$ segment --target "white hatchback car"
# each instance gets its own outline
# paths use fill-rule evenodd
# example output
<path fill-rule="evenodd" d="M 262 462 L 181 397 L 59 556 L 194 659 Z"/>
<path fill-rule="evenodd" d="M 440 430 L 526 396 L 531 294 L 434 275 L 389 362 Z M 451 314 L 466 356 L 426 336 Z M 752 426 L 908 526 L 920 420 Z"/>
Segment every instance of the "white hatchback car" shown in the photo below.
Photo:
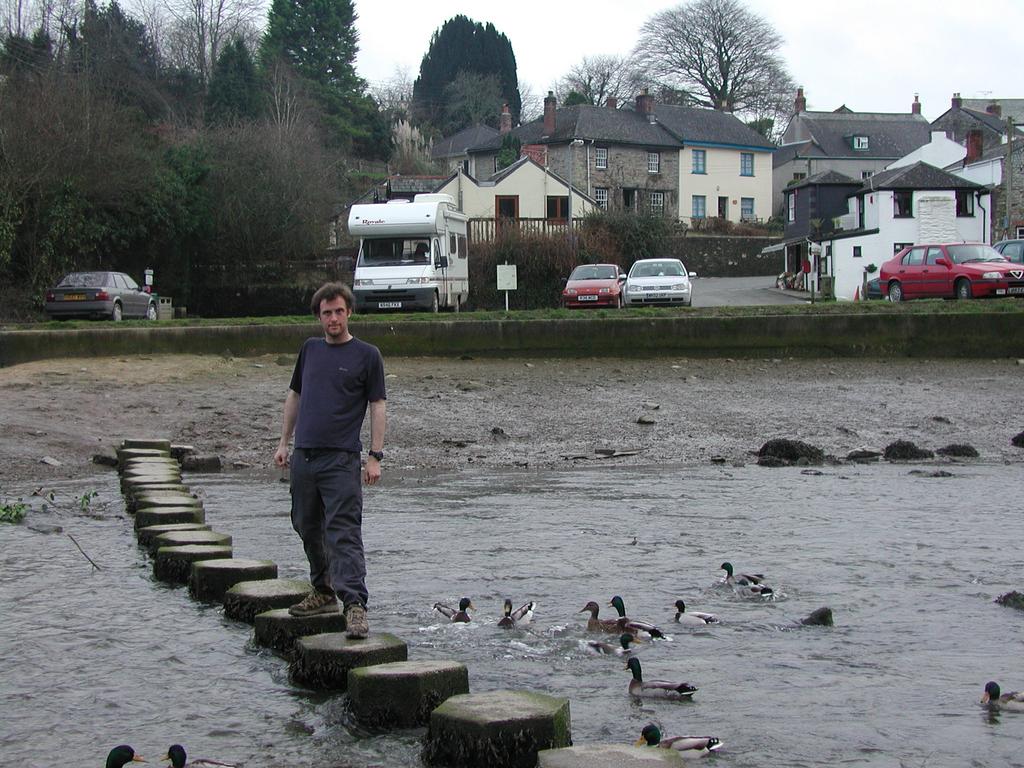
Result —
<path fill-rule="evenodd" d="M 660 259 L 645 259 L 634 262 L 628 274 L 625 286 L 625 302 L 627 306 L 650 305 L 673 305 L 692 306 L 692 286 L 690 278 L 696 278 L 696 272 L 687 272 L 680 259 L 662 258 Z"/>

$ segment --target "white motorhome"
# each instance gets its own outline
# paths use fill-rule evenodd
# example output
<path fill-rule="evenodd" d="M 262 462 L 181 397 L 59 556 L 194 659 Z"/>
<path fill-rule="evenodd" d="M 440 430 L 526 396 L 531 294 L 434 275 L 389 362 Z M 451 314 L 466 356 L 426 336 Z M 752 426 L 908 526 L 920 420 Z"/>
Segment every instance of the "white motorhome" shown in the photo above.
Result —
<path fill-rule="evenodd" d="M 453 198 L 446 194 L 417 194 L 413 201 L 395 200 L 384 203 L 354 205 L 350 212 L 348 226 L 351 235 L 361 240 L 355 269 L 353 289 L 357 311 L 423 309 L 435 312 L 444 307 L 457 311 L 467 302 L 469 291 L 467 217 L 456 210 Z"/>

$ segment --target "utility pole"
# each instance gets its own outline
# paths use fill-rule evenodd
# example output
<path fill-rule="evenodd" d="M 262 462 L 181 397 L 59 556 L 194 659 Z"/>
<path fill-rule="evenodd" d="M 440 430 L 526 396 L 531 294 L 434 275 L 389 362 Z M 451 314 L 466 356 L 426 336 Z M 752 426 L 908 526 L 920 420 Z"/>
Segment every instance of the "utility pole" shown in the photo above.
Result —
<path fill-rule="evenodd" d="M 1012 194 L 1013 156 L 1015 127 L 1013 121 L 1012 116 L 1007 116 L 1007 151 L 1004 163 L 1005 187 L 1005 196 L 1006 200 L 1005 207 L 1006 218 L 1004 239 L 1010 239 L 1014 237 L 1014 233 L 1012 229 Z"/>

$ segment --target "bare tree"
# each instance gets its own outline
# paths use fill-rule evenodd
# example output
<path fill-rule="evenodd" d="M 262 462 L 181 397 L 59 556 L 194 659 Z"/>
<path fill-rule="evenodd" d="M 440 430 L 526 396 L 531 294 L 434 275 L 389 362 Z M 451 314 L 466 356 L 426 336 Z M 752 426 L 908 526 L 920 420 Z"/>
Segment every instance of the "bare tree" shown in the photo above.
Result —
<path fill-rule="evenodd" d="M 595 55 L 585 57 L 581 62 L 571 68 L 567 74 L 561 78 L 557 87 L 559 98 L 562 102 L 572 92 L 579 94 L 590 104 L 596 106 L 604 105 L 610 97 L 622 103 L 634 96 L 642 85 L 643 76 L 638 70 L 631 56 Z"/>
<path fill-rule="evenodd" d="M 520 117 L 520 123 L 524 124 L 533 120 L 539 117 L 543 114 L 543 100 L 530 84 L 521 79 L 518 82 L 521 106 Z"/>
<path fill-rule="evenodd" d="M 671 87 L 687 92 L 695 105 L 747 114 L 760 112 L 773 93 L 792 90 L 792 81 L 778 52 L 784 40 L 765 19 L 746 9 L 740 0 L 696 0 L 656 13 L 642 26 L 635 56 L 650 75 Z"/>
<path fill-rule="evenodd" d="M 170 20 L 170 31 L 166 38 L 166 47 L 172 61 L 196 73 L 205 88 L 208 84 L 214 66 L 224 46 L 237 36 L 251 42 L 256 38 L 258 27 L 264 12 L 263 0 L 166 0 L 165 10 Z"/>
<path fill-rule="evenodd" d="M 413 79 L 410 69 L 406 66 L 396 66 L 390 79 L 371 84 L 369 88 L 370 94 L 377 103 L 380 109 L 388 115 L 392 121 L 409 120 L 413 91 Z"/>

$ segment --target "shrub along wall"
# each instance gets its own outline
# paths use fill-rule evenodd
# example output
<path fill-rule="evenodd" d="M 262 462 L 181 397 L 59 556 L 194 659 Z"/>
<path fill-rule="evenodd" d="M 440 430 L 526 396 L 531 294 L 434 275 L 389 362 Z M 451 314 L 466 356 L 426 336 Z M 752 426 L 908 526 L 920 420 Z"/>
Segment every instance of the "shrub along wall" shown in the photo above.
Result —
<path fill-rule="evenodd" d="M 681 259 L 689 271 L 695 271 L 700 277 L 734 277 L 778 275 L 784 268 L 783 252 L 779 251 L 766 255 L 760 254 L 763 248 L 779 242 L 778 238 L 737 236 L 707 236 L 690 234 L 670 238 L 666 244 L 665 255 Z"/>

